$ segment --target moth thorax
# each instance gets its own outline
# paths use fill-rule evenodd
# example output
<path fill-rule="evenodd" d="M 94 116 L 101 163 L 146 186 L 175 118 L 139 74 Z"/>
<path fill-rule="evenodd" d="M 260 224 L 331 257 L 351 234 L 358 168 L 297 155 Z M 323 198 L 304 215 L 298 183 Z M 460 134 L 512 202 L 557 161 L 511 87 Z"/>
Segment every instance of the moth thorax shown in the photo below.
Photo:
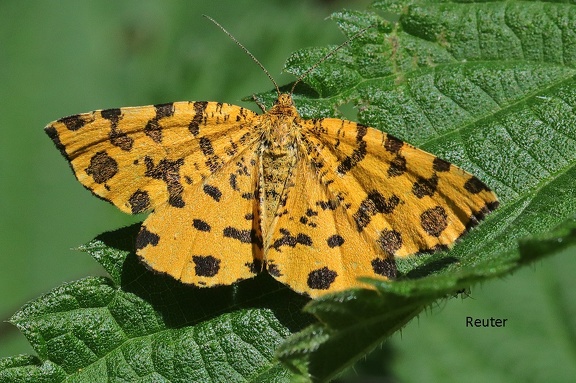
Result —
<path fill-rule="evenodd" d="M 280 154 L 282 152 L 288 152 L 293 150 L 298 132 L 298 128 L 295 122 L 295 118 L 291 117 L 272 115 L 267 115 L 263 123 L 264 132 L 267 149 L 274 153 Z"/>

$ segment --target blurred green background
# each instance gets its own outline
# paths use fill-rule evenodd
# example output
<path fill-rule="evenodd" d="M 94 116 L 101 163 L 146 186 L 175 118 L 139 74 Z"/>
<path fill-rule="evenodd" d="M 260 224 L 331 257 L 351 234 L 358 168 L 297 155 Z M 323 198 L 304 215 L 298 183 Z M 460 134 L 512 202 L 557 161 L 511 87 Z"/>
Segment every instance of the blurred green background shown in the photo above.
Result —
<path fill-rule="evenodd" d="M 280 73 L 285 60 L 295 49 L 343 42 L 343 37 L 334 23 L 325 20 L 332 12 L 343 8 L 364 9 L 370 1 L 213 1 L 102 1 L 81 2 L 70 0 L 56 2 L 3 0 L 0 4 L 0 292 L 0 320 L 5 321 L 25 302 L 67 281 L 104 272 L 88 255 L 70 249 L 104 232 L 143 219 L 124 215 L 112 206 L 94 197 L 75 180 L 69 167 L 42 130 L 47 123 L 64 116 L 97 109 L 185 100 L 221 101 L 256 108 L 239 100 L 245 96 L 270 89 L 272 85 L 256 65 L 217 28 L 200 15 L 209 14 L 230 30 L 268 69 L 280 85 L 292 81 L 293 77 Z M 501 280 L 474 287 L 468 299 L 451 299 L 424 313 L 393 338 L 380 353 L 360 364 L 355 370 L 366 375 L 391 374 L 401 381 L 429 381 L 510 382 L 521 376 L 523 381 L 569 381 L 576 376 L 576 292 L 572 285 L 576 264 L 574 248 Z M 22 335 L 11 325 L 3 322 L 0 326 L 0 357 L 33 352 Z M 466 316 L 508 318 L 506 328 L 469 329 L 465 327 Z M 558 380 L 548 380 L 551 369 Z"/>

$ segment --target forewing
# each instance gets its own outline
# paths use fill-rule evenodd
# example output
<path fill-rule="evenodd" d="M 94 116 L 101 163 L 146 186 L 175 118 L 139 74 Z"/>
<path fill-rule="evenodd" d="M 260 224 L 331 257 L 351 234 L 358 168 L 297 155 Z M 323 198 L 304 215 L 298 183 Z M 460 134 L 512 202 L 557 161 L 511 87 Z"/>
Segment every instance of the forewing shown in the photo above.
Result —
<path fill-rule="evenodd" d="M 123 211 L 129 213 L 138 213 L 151 210 L 165 203 L 177 208 L 183 204 L 182 195 L 186 188 L 197 184 L 215 172 L 257 138 L 250 128 L 257 115 L 253 112 L 238 106 L 213 102 L 176 102 L 161 105 L 102 110 L 66 117 L 49 124 L 45 129 L 62 153 L 68 160 L 78 180 L 96 195 L 112 203 Z"/>
<path fill-rule="evenodd" d="M 259 208 L 258 196 L 253 192 L 257 189 L 258 177 L 258 143 L 254 143 L 238 154 L 234 160 L 228 162 L 216 172 L 192 187 L 187 188 L 182 194 L 183 206 L 177 207 L 167 204 L 161 205 L 145 220 L 136 241 L 137 255 L 153 270 L 166 273 L 183 282 L 201 287 L 219 285 L 227 285 L 253 276 L 262 269 L 262 235 L 260 231 L 258 218 Z"/>
<path fill-rule="evenodd" d="M 304 126 L 303 135 L 308 153 L 328 190 L 347 208 L 348 215 L 357 233 L 366 236 L 378 244 L 385 253 L 396 256 L 407 256 L 415 253 L 431 251 L 447 247 L 498 205 L 497 197 L 484 183 L 456 166 L 412 146 L 392 136 L 356 123 L 335 119 L 322 119 Z"/>

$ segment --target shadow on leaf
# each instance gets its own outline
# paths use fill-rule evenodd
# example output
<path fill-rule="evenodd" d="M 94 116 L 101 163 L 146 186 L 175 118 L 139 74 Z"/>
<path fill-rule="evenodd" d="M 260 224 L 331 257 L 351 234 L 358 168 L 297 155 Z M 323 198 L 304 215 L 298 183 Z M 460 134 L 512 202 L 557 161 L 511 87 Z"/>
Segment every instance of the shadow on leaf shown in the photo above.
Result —
<path fill-rule="evenodd" d="M 458 258 L 451 256 L 446 256 L 429 262 L 415 268 L 411 270 L 403 276 L 407 279 L 417 279 L 429 276 L 430 275 L 439 272 L 447 267 L 452 264 L 459 262 Z"/>
<path fill-rule="evenodd" d="M 135 240 L 141 224 L 136 224 L 123 228 L 102 234 L 84 248 L 105 268 L 115 282 L 124 290 L 134 294 L 150 303 L 162 317 L 167 327 L 176 328 L 193 325 L 233 311 L 251 308 L 270 309 L 282 323 L 293 332 L 298 331 L 316 320 L 311 315 L 302 313 L 302 308 L 310 299 L 294 292 L 265 273 L 233 285 L 208 288 L 200 288 L 182 283 L 168 275 L 155 272 L 139 261 L 134 251 Z"/>

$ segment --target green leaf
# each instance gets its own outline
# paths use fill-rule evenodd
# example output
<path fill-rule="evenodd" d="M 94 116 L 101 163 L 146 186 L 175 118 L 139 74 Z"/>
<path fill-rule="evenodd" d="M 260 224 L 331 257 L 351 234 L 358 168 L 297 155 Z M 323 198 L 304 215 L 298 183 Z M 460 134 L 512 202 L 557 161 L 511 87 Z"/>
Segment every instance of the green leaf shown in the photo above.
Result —
<path fill-rule="evenodd" d="M 521 239 L 519 242 L 519 250 L 522 255 L 522 259 L 529 261 L 537 259 L 544 255 L 552 255 L 562 251 L 576 246 L 576 217 L 571 217 L 557 226 L 552 230 Z"/>
<path fill-rule="evenodd" d="M 28 382 L 43 383 L 60 382 L 66 378 L 66 374 L 64 370 L 56 364 L 50 361 L 41 362 L 37 357 L 26 355 L 17 356 L 0 359 L 0 382 L 18 382 L 24 383 Z"/>
<path fill-rule="evenodd" d="M 398 15 L 343 10 L 332 17 L 348 38 L 369 24 L 374 26 L 310 72 L 296 88 L 294 99 L 303 117 L 342 116 L 381 129 L 463 167 L 492 187 L 500 197 L 502 206 L 450 250 L 398 261 L 400 280 L 388 283 L 373 281 L 374 290 L 351 290 L 309 302 L 265 275 L 231 286 L 206 289 L 187 287 L 168 277 L 154 274 L 139 263 L 132 249 L 138 226 L 104 234 L 83 247 L 106 269 L 112 279 L 92 277 L 66 284 L 24 306 L 11 320 L 27 338 L 39 357 L 19 356 L 0 360 L 0 382 L 123 381 L 248 381 L 252 382 L 327 381 L 362 357 L 431 304 L 473 284 L 510 273 L 527 264 L 575 246 L 576 188 L 576 33 L 576 5 L 557 2 L 445 2 L 375 1 L 375 9 L 398 10 Z M 287 61 L 286 70 L 298 77 L 335 47 L 322 47 L 296 51 Z M 268 106 L 277 94 L 273 90 L 256 98 Z M 357 115 L 351 116 L 349 103 L 354 105 Z"/>

